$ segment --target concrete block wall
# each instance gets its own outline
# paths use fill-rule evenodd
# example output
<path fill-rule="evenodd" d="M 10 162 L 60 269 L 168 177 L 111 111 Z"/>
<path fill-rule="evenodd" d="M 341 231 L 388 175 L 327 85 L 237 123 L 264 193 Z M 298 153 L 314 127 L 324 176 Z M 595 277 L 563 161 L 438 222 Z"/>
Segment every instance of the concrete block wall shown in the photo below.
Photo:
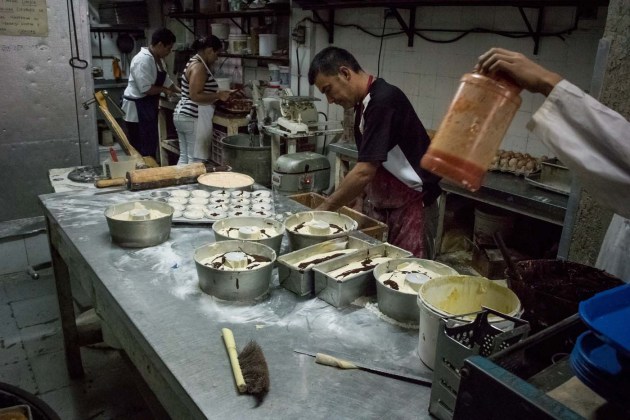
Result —
<path fill-rule="evenodd" d="M 541 40 L 538 56 L 533 56 L 534 44 L 532 37 L 510 38 L 494 34 L 470 34 L 453 43 L 433 43 L 415 36 L 413 47 L 408 47 L 406 34 L 384 38 L 380 64 L 380 76 L 405 91 L 426 128 L 437 129 L 454 95 L 462 74 L 472 71 L 478 56 L 494 46 L 520 51 L 546 67 L 560 73 L 581 88 L 588 91 L 598 42 L 603 33 L 606 17 L 606 8 L 600 8 L 595 20 L 580 20 L 576 31 L 562 37 L 546 37 Z M 418 7 L 416 14 L 416 28 L 463 29 L 481 27 L 498 31 L 527 31 L 526 26 L 517 7 L 446 7 Z M 537 138 L 527 131 L 526 124 L 544 100 L 544 96 L 522 92 L 523 102 L 502 144 L 503 149 L 527 152 L 535 156 L 549 155 L 549 151 Z M 355 28 L 335 26 L 334 45 L 350 50 L 367 72 L 377 75 L 380 39 L 368 35 Z M 292 29 L 300 20 L 307 28 L 307 44 L 299 47 L 302 96 L 308 92 L 307 72 L 311 57 L 328 45 L 328 34 L 322 26 L 301 19 L 312 16 L 309 12 L 294 7 L 292 14 Z M 384 8 L 338 9 L 335 14 L 335 22 L 339 24 L 356 24 L 375 34 L 382 34 Z M 576 10 L 574 7 L 549 7 L 544 9 L 544 32 L 555 32 L 573 27 Z M 343 110 L 337 105 L 328 105 L 317 89 L 311 89 L 309 93 L 323 99 L 318 105 L 319 110 L 327 113 L 330 119 L 343 121 Z M 456 37 L 457 33 L 423 31 L 423 36 L 438 40 L 447 40 Z M 296 46 L 293 41 L 291 48 L 293 90 L 297 91 L 297 63 L 294 59 Z M 401 30 L 394 17 L 386 21 L 385 33 L 397 32 Z M 537 13 L 532 9 L 524 9 L 529 20 L 535 26 Z M 408 20 L 408 12 L 400 10 L 403 19 Z"/>

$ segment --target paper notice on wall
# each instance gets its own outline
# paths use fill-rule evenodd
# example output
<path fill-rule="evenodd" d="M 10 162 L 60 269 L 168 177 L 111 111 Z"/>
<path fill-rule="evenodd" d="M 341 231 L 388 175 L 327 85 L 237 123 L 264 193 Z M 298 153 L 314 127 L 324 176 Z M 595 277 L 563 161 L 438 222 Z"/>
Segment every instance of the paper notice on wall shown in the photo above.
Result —
<path fill-rule="evenodd" d="M 46 0 L 0 0 L 0 35 L 17 36 L 47 36 L 48 32 L 47 11 Z"/>

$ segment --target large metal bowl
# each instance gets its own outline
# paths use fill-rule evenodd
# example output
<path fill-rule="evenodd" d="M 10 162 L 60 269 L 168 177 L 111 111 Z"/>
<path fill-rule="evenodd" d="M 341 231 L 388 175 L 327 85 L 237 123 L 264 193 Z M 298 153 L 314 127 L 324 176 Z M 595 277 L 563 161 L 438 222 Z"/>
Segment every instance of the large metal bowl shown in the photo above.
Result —
<path fill-rule="evenodd" d="M 379 310 L 384 314 L 397 321 L 408 323 L 418 324 L 419 320 L 419 308 L 417 304 L 417 295 L 419 287 L 425 281 L 435 277 L 449 275 L 459 275 L 457 271 L 446 265 L 435 261 L 415 258 L 398 258 L 377 265 L 374 269 L 374 277 L 376 278 L 377 294 L 377 299 Z M 420 273 L 410 273 L 410 279 L 413 283 L 414 293 L 407 293 L 400 290 L 396 290 L 382 283 L 390 278 L 395 272 L 406 271 L 400 265 L 411 264 L 415 263 L 421 267 Z"/>
<path fill-rule="evenodd" d="M 231 301 L 246 301 L 253 300 L 263 297 L 268 291 L 272 276 L 272 270 L 276 257 L 276 253 L 272 248 L 256 242 L 236 240 L 226 240 L 205 245 L 195 250 L 194 257 L 198 275 L 200 288 L 206 293 L 221 299 Z M 222 270 L 205 265 L 201 261 L 212 256 L 235 251 L 240 251 L 252 255 L 258 255 L 269 259 L 270 263 L 257 268 L 235 271 Z"/>
<path fill-rule="evenodd" d="M 276 252 L 276 256 L 280 254 L 280 250 L 285 230 L 284 223 L 271 219 L 265 219 L 258 217 L 231 217 L 215 222 L 212 227 L 217 241 L 231 240 L 236 239 L 260 243 L 268 246 Z M 244 231 L 240 228 L 249 228 L 251 227 L 261 229 L 273 229 L 278 233 L 272 237 L 254 238 L 248 237 L 251 232 Z M 230 228 L 234 229 L 234 236 L 227 236 L 220 233 L 222 230 Z"/>
<path fill-rule="evenodd" d="M 111 236 L 114 242 L 123 247 L 140 248 L 154 246 L 164 242 L 169 238 L 171 227 L 172 218 L 174 210 L 170 205 L 162 202 L 150 200 L 145 200 L 141 201 L 134 201 L 111 205 L 105 211 L 105 215 Z M 145 220 L 117 220 L 112 217 L 133 209 L 139 204 L 150 210 L 156 210 L 166 214 L 166 216 L 155 219 Z"/>
<path fill-rule="evenodd" d="M 359 223 L 348 216 L 340 213 L 324 211 L 308 211 L 294 214 L 288 217 L 284 222 L 289 240 L 290 246 L 293 251 L 300 249 L 338 237 L 346 235 L 349 232 L 357 229 Z M 313 222 L 311 221 L 317 221 L 340 227 L 342 231 L 330 234 L 321 234 L 301 232 L 296 232 L 294 228 L 303 223 Z"/>

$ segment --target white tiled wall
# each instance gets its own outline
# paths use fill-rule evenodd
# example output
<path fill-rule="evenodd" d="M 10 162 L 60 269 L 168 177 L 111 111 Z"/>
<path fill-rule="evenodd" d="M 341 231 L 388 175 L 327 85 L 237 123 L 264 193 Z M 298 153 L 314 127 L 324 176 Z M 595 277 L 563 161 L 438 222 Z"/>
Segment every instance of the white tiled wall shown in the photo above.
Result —
<path fill-rule="evenodd" d="M 434 43 L 415 37 L 413 47 L 408 47 L 405 34 L 384 39 L 381 57 L 380 74 L 389 82 L 401 88 L 408 96 L 425 127 L 437 129 L 457 88 L 461 75 L 472 70 L 479 56 L 492 47 L 501 47 L 522 52 L 544 66 L 561 74 L 584 90 L 589 89 L 598 40 L 602 37 L 607 12 L 606 8 L 599 8 L 597 20 L 579 22 L 578 29 L 562 37 L 545 37 L 541 40 L 538 55 L 533 55 L 534 43 L 531 38 L 510 38 L 493 34 L 470 34 L 453 43 Z M 416 14 L 416 28 L 468 28 L 481 27 L 494 30 L 525 31 L 526 26 L 517 8 L 513 7 L 418 7 Z M 522 92 L 523 102 L 502 144 L 502 148 L 530 153 L 538 156 L 549 153 L 543 144 L 525 129 L 525 125 L 544 100 L 543 96 Z M 373 74 L 377 73 L 380 40 L 356 29 L 335 26 L 334 45 L 351 51 L 365 70 Z M 335 12 L 335 23 L 360 25 L 371 32 L 381 35 L 384 8 L 365 8 L 361 9 L 340 9 Z M 322 26 L 307 21 L 307 45 L 300 47 L 303 95 L 308 84 L 306 77 L 311 57 L 328 45 L 328 35 Z M 543 31 L 552 33 L 572 27 L 576 10 L 572 7 L 545 7 Z M 329 106 L 316 89 L 311 88 L 310 94 L 321 97 L 320 110 L 327 113 L 330 119 L 341 120 L 344 112 L 338 105 Z M 457 34 L 423 31 L 422 34 L 433 39 L 451 39 Z M 292 18 L 292 27 L 304 17 L 311 17 L 310 13 L 294 8 Z M 396 19 L 388 19 L 385 33 L 401 31 Z M 535 28 L 537 15 L 534 9 L 526 9 L 525 13 Z M 292 55 L 292 80 L 297 80 L 296 64 Z M 406 21 L 409 13 L 401 10 L 401 14 Z M 293 42 L 291 49 L 294 56 L 296 46 Z"/>

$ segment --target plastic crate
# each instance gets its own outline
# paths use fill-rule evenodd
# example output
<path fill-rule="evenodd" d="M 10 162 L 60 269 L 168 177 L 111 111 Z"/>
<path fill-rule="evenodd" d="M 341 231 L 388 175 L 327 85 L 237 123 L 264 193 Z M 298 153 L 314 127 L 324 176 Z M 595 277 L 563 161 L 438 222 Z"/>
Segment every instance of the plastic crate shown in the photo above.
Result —
<path fill-rule="evenodd" d="M 429 412 L 437 418 L 443 420 L 452 419 L 455 406 L 461 377 L 460 372 L 466 358 L 473 355 L 479 355 L 487 357 L 516 343 L 527 337 L 529 330 L 529 325 L 526 321 L 506 315 L 488 308 L 476 313 L 475 321 L 461 325 L 462 315 L 441 319 L 436 349 L 436 356 L 429 408 Z M 489 315 L 505 320 L 508 329 L 502 330 L 490 324 L 488 320 Z M 511 328 L 508 323 L 512 323 Z"/>

